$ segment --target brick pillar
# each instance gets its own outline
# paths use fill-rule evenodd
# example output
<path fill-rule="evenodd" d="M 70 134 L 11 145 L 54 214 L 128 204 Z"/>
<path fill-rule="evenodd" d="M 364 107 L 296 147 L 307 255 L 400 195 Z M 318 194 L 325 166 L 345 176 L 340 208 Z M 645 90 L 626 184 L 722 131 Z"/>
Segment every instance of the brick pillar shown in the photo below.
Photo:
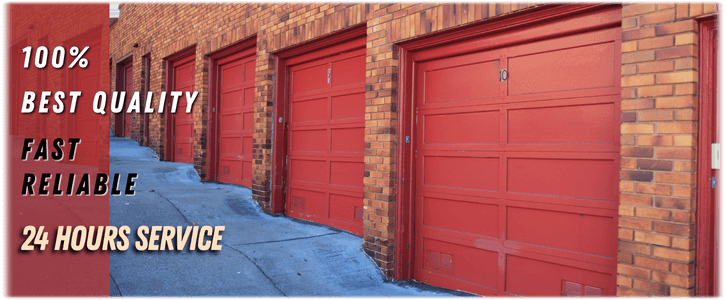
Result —
<path fill-rule="evenodd" d="M 653 4 L 624 5 L 622 12 L 622 88 L 621 163 L 618 274 L 618 295 L 663 295 L 682 296 L 694 294 L 695 278 L 695 257 L 696 159 L 698 104 L 698 31 L 696 17 L 716 12 L 716 4 Z"/>
<path fill-rule="evenodd" d="M 392 278 L 394 267 L 393 261 L 395 232 L 395 202 L 397 115 L 397 97 L 398 55 L 386 34 L 389 23 L 379 24 L 380 18 L 368 22 L 366 73 L 366 98 L 365 159 L 364 192 L 363 247 L 366 253 L 373 258 L 385 276 Z"/>

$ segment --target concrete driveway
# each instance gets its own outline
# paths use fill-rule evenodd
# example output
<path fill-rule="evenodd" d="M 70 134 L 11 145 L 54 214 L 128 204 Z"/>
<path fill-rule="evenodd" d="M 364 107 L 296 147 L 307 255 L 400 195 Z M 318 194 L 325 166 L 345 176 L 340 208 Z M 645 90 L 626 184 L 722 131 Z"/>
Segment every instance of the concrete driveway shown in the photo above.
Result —
<path fill-rule="evenodd" d="M 201 182 L 191 164 L 159 161 L 151 150 L 128 138 L 110 138 L 110 173 L 121 173 L 124 179 L 129 172 L 138 174 L 135 196 L 110 196 L 110 224 L 116 226 L 128 225 L 133 233 L 128 235 L 132 246 L 126 252 L 110 251 L 110 296 L 341 296 L 471 296 L 471 294 L 437 288 L 424 284 L 409 281 L 393 282 L 384 280 L 378 268 L 361 249 L 362 239 L 354 235 L 329 227 L 285 217 L 270 216 L 262 212 L 251 197 L 251 190 L 233 185 Z M 133 246 L 136 229 L 143 225 L 187 226 L 194 225 L 226 226 L 220 251 L 135 251 Z"/>

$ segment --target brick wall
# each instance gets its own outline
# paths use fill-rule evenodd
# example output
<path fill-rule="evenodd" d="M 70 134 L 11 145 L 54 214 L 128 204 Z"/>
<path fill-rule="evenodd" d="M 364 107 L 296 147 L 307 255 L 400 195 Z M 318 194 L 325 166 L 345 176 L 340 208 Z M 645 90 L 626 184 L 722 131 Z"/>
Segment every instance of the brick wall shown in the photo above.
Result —
<path fill-rule="evenodd" d="M 196 90 L 200 92 L 195 105 L 194 166 L 202 178 L 206 178 L 206 147 L 208 88 L 208 54 L 253 37 L 257 42 L 256 89 L 255 109 L 253 197 L 265 211 L 270 210 L 272 127 L 275 52 L 361 24 L 367 26 L 365 163 L 363 247 L 388 277 L 392 277 L 395 230 L 395 174 L 399 59 L 396 43 L 489 18 L 531 8 L 535 4 L 369 4 L 123 4 L 119 21 L 111 27 L 111 54 L 115 76 L 116 63 L 131 54 L 134 58 L 134 90 L 142 88 L 142 55 L 151 54 L 150 87 L 155 92 L 165 90 L 165 64 L 163 58 L 196 44 Z M 623 6 L 622 81 L 622 156 L 619 238 L 618 293 L 622 295 L 682 295 L 693 294 L 694 276 L 695 165 L 697 116 L 697 36 L 696 17 L 715 13 L 715 5 L 687 4 L 639 4 Z M 165 139 L 164 115 L 153 114 L 150 118 L 150 147 L 163 159 Z M 137 117 L 134 126 L 134 138 L 138 140 L 143 118 Z"/>
<path fill-rule="evenodd" d="M 694 295 L 695 275 L 696 158 L 698 105 L 698 24 L 696 18 L 716 13 L 716 4 L 649 4 L 625 5 L 622 10 L 622 90 L 621 163 L 619 239 L 618 295 Z"/>
<path fill-rule="evenodd" d="M 274 57 L 271 53 L 345 29 L 362 24 L 367 24 L 367 49 L 366 140 L 365 159 L 367 174 L 365 180 L 364 249 L 378 264 L 386 276 L 393 276 L 393 260 L 396 139 L 398 58 L 395 43 L 434 32 L 533 7 L 535 4 L 499 4 L 222 4 L 121 4 L 120 19 L 111 28 L 112 83 L 115 83 L 117 63 L 133 54 L 134 90 L 141 90 L 143 86 L 143 72 L 142 55 L 151 54 L 150 89 L 158 93 L 166 89 L 164 58 L 196 44 L 196 90 L 200 93 L 195 104 L 194 165 L 201 178 L 206 179 L 206 139 L 207 135 L 208 71 L 207 55 L 228 46 L 255 36 L 257 40 L 257 55 L 255 121 L 253 160 L 253 197 L 265 211 L 269 211 L 271 179 L 271 166 Z M 163 115 L 151 114 L 150 119 L 150 147 L 160 158 L 164 159 L 165 132 Z M 137 116 L 132 127 L 132 139 L 142 143 L 143 116 Z M 155 108 L 159 100 L 155 98 L 152 103 Z M 114 124 L 115 116 L 109 121 Z"/>

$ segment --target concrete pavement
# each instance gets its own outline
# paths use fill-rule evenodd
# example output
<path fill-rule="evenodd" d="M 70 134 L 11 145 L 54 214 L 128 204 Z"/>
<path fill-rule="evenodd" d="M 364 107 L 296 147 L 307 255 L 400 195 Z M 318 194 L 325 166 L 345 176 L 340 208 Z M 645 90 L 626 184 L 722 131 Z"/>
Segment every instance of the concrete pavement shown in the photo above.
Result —
<path fill-rule="evenodd" d="M 126 178 L 126 173 L 138 173 L 134 196 L 110 196 L 110 224 L 116 226 L 128 225 L 133 233 L 128 235 L 132 246 L 126 252 L 110 251 L 110 288 L 112 296 L 348 296 L 472 296 L 466 293 L 437 288 L 421 283 L 407 281 L 395 282 L 386 281 L 377 267 L 361 249 L 362 239 L 349 233 L 325 226 L 281 216 L 271 216 L 263 213 L 252 199 L 250 189 L 233 185 L 201 182 L 191 164 L 160 162 L 149 148 L 141 147 L 132 139 L 110 137 L 110 171 Z M 136 229 L 143 225 L 188 226 L 193 224 L 217 226 L 225 226 L 221 251 L 152 251 L 138 252 L 133 249 Z"/>

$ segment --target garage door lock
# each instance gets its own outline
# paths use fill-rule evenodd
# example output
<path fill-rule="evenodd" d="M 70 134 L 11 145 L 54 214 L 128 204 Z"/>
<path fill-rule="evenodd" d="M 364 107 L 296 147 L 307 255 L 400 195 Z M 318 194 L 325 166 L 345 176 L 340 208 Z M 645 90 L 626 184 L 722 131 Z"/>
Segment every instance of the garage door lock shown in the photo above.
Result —
<path fill-rule="evenodd" d="M 506 69 L 502 69 L 500 72 L 500 82 L 505 81 L 507 80 L 508 76 L 508 71 Z"/>

